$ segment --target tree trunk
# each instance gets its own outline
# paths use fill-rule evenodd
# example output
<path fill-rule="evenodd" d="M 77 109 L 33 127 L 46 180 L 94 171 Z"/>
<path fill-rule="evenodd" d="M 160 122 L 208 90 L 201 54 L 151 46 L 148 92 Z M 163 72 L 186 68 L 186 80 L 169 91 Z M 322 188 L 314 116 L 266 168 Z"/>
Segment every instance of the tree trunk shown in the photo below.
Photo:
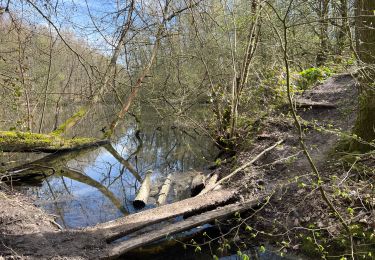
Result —
<path fill-rule="evenodd" d="M 157 202 L 159 206 L 160 205 L 164 205 L 166 203 L 168 195 L 170 191 L 172 184 L 172 176 L 173 175 L 169 174 L 166 179 L 160 190 Z"/>
<path fill-rule="evenodd" d="M 148 171 L 146 174 L 144 181 L 143 181 L 136 197 L 133 203 L 134 208 L 139 209 L 144 208 L 147 203 L 150 193 L 151 181 L 151 177 L 152 171 Z"/>
<path fill-rule="evenodd" d="M 217 182 L 219 178 L 219 174 L 218 173 L 214 173 L 207 181 L 204 188 L 201 192 L 201 194 L 204 194 L 213 189 Z"/>
<path fill-rule="evenodd" d="M 360 138 L 360 140 L 353 140 L 350 146 L 350 150 L 364 152 L 374 149 L 375 131 L 375 85 L 374 87 L 375 69 L 375 19 L 374 11 L 375 9 L 375 1 L 371 0 L 357 0 L 356 5 L 356 12 L 358 17 L 356 21 L 356 34 L 358 41 L 356 48 L 359 58 L 359 62 L 363 67 L 360 72 L 359 82 L 360 86 L 359 109 L 356 123 L 354 129 L 354 134 Z"/>
<path fill-rule="evenodd" d="M 74 126 L 81 120 L 85 117 L 91 108 L 98 102 L 99 102 L 103 95 L 107 90 L 109 86 L 114 73 L 115 69 L 117 65 L 117 61 L 120 55 L 121 49 L 125 42 L 127 34 L 132 24 L 132 20 L 134 8 L 134 0 L 132 0 L 129 8 L 127 18 L 124 22 L 123 28 L 120 35 L 119 41 L 118 41 L 113 53 L 109 64 L 104 74 L 103 79 L 99 81 L 100 85 L 96 91 L 87 104 L 81 107 L 74 115 L 69 118 L 55 130 L 52 132 L 56 135 L 61 135 Z"/>
<path fill-rule="evenodd" d="M 202 173 L 198 173 L 192 180 L 190 191 L 191 191 L 191 197 L 193 197 L 197 195 L 204 189 L 205 185 L 205 178 L 206 178 Z"/>
<path fill-rule="evenodd" d="M 329 23 L 328 19 L 329 9 L 329 0 L 321 0 L 320 2 L 319 15 L 321 20 L 320 25 L 320 36 L 319 34 L 320 42 L 320 50 L 317 55 L 316 60 L 316 64 L 319 68 L 319 66 L 323 66 L 327 61 L 328 57 L 328 39 L 329 41 L 328 35 L 328 31 Z"/>
<path fill-rule="evenodd" d="M 348 17 L 348 1 L 346 0 L 340 0 L 339 9 L 340 14 L 341 18 L 341 23 L 337 37 L 337 43 L 336 50 L 337 60 L 340 61 L 342 60 L 342 56 L 341 56 L 345 47 L 345 44 L 348 38 L 349 38 L 350 30 L 347 17 Z"/>
<path fill-rule="evenodd" d="M 0 131 L 0 150 L 4 152 L 38 152 L 53 153 L 59 151 L 70 151 L 89 147 L 93 147 L 108 144 L 108 140 L 99 140 L 88 138 L 78 138 L 68 139 L 53 135 L 39 134 L 26 132 L 8 131 Z"/>

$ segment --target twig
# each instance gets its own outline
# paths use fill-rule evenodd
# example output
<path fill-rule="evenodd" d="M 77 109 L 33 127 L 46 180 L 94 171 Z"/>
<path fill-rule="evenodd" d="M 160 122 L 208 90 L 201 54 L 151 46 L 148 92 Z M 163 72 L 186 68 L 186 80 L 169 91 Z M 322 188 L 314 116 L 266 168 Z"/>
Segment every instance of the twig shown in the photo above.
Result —
<path fill-rule="evenodd" d="M 244 164 L 232 172 L 227 176 L 223 178 L 214 185 L 209 189 L 206 190 L 206 191 L 199 194 L 200 195 L 204 194 L 212 190 L 221 184 L 225 181 L 229 179 L 239 172 L 253 164 L 255 162 L 262 156 L 269 151 L 273 149 L 285 141 L 283 138 L 282 140 L 280 140 L 271 146 L 264 150 L 248 162 Z"/>

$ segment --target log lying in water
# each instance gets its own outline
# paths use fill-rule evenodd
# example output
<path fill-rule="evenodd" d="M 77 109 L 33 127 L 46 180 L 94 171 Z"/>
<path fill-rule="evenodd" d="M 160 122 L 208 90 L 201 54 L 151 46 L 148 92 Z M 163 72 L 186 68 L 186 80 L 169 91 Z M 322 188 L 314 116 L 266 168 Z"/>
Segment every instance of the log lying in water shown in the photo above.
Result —
<path fill-rule="evenodd" d="M 165 181 L 160 190 L 157 202 L 160 206 L 165 204 L 169 193 L 172 185 L 172 174 L 168 174 L 168 175 Z"/>
<path fill-rule="evenodd" d="M 205 185 L 205 180 L 206 178 L 204 174 L 200 172 L 193 178 L 191 185 L 191 197 L 193 197 L 197 195 L 204 189 Z"/>
<path fill-rule="evenodd" d="M 133 204 L 134 208 L 139 209 L 144 208 L 147 203 L 148 199 L 150 195 L 151 183 L 151 177 L 152 171 L 148 171 L 147 170 L 146 175 L 143 181 L 136 197 L 133 202 Z"/>
<path fill-rule="evenodd" d="M 109 140 L 100 140 L 88 138 L 75 138 L 69 139 L 54 135 L 41 134 L 25 132 L 9 131 L 0 131 L 0 150 L 4 152 L 39 152 L 52 153 L 60 151 L 69 151 L 96 146 L 101 146 L 109 143 Z"/>
<path fill-rule="evenodd" d="M 86 231 L 100 234 L 108 243 L 122 237 L 135 231 L 150 225 L 158 223 L 168 219 L 187 214 L 191 215 L 195 212 L 202 212 L 213 209 L 219 206 L 225 205 L 237 199 L 237 190 L 220 190 L 218 191 L 213 191 L 197 197 L 190 198 L 155 208 L 154 208 L 130 215 L 108 222 L 99 224 L 93 227 L 86 228 Z"/>
<path fill-rule="evenodd" d="M 94 149 L 96 149 L 92 147 L 83 148 L 71 151 L 62 151 L 50 154 L 39 159 L 31 162 L 26 163 L 22 165 L 8 169 L 4 173 L 3 171 L 4 176 L 7 176 L 14 181 L 19 180 L 24 182 L 30 180 L 41 177 L 46 177 L 51 175 L 57 172 L 62 168 L 66 167 L 69 161 L 74 159 Z"/>
<path fill-rule="evenodd" d="M 261 203 L 261 201 L 257 199 L 253 200 L 229 205 L 198 215 L 191 217 L 190 218 L 161 228 L 122 242 L 116 243 L 109 247 L 105 254 L 101 256 L 104 259 L 112 259 L 117 258 L 126 252 L 136 248 L 167 237 L 168 236 L 174 234 L 211 222 L 216 219 L 229 217 L 237 212 L 242 212 L 251 208 Z"/>
<path fill-rule="evenodd" d="M 217 183 L 219 178 L 219 174 L 217 173 L 213 173 L 211 177 L 206 181 L 204 188 L 200 193 L 201 194 L 207 193 L 209 191 L 215 188 L 216 184 Z"/>

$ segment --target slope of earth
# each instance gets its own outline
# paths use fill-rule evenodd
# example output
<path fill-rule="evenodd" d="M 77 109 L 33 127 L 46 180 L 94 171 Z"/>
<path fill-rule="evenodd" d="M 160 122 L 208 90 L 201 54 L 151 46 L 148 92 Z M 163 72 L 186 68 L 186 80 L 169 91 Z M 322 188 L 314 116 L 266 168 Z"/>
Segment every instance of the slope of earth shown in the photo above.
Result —
<path fill-rule="evenodd" d="M 270 195 L 270 200 L 257 211 L 247 215 L 241 223 L 251 233 L 252 239 L 249 240 L 249 232 L 243 232 L 245 244 L 249 246 L 257 240 L 256 244 L 264 240 L 273 241 L 282 253 L 293 251 L 303 252 L 314 259 L 327 255 L 342 252 L 351 251 L 352 245 L 340 222 L 323 199 L 317 187 L 318 179 L 313 173 L 299 142 L 298 135 L 291 116 L 288 111 L 276 113 L 262 120 L 257 130 L 255 139 L 250 147 L 243 147 L 244 152 L 240 152 L 237 166 L 244 164 L 272 144 L 281 139 L 285 140 L 283 144 L 277 147 L 258 160 L 254 166 L 246 169 L 233 178 L 229 186 L 241 186 L 244 199 L 256 196 L 261 193 Z M 358 251 L 364 243 L 364 252 L 375 252 L 375 217 L 375 192 L 373 188 L 375 183 L 374 154 L 370 153 L 364 156 L 354 155 L 349 156 L 336 150 L 339 141 L 348 137 L 356 119 L 358 96 L 356 82 L 351 74 L 341 74 L 328 79 L 322 84 L 314 87 L 295 98 L 297 111 L 304 133 L 303 139 L 320 174 L 320 180 L 329 200 L 351 228 L 357 226 L 371 241 L 355 237 L 359 231 L 353 231 Z M 345 160 L 349 157 L 355 160 Z"/>

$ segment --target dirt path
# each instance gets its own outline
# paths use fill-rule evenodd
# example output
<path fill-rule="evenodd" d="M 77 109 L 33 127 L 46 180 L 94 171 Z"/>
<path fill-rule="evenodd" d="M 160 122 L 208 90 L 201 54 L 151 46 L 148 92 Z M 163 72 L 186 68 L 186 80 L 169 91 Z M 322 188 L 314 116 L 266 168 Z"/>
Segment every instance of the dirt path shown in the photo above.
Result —
<path fill-rule="evenodd" d="M 283 144 L 264 156 L 262 159 L 257 162 L 256 167 L 245 169 L 241 175 L 236 176 L 234 186 L 242 184 L 244 196 L 250 197 L 266 187 L 270 190 L 277 184 L 284 180 L 288 180 L 296 176 L 308 175 L 311 171 L 310 167 L 304 155 L 301 150 L 293 122 L 286 108 L 285 110 L 263 120 L 259 129 L 257 140 L 248 148 L 244 148 L 244 152 L 240 153 L 238 165 L 244 164 L 260 152 L 277 140 L 284 139 L 286 140 Z M 310 153 L 317 165 L 319 169 L 324 168 L 328 159 L 327 156 L 332 150 L 340 137 L 334 133 L 335 129 L 342 131 L 350 132 L 356 117 L 357 89 L 353 77 L 349 74 L 341 74 L 328 79 L 322 84 L 304 92 L 302 96 L 296 99 L 303 99 L 304 101 L 321 102 L 333 105 L 333 107 L 320 107 L 298 108 L 298 112 L 305 130 L 305 134 L 304 139 Z M 319 128 L 329 129 L 328 132 Z"/>

